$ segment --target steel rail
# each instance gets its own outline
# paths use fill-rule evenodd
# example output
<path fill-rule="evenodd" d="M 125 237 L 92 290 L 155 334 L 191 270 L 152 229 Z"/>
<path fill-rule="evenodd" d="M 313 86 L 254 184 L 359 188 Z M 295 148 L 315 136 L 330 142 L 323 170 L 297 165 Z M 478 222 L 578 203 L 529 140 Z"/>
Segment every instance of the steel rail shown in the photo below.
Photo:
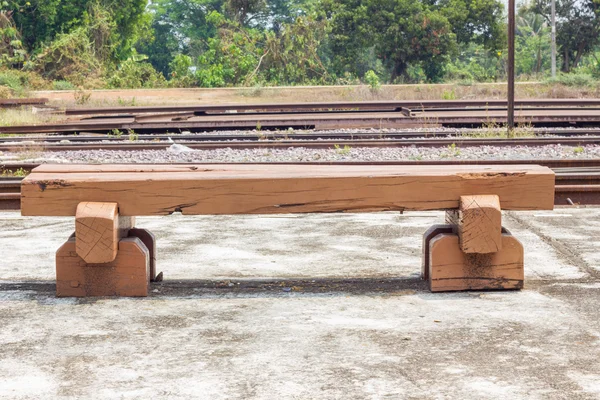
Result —
<path fill-rule="evenodd" d="M 17 107 L 31 105 L 43 105 L 50 101 L 46 98 L 14 98 L 12 99 L 0 99 L 0 108 L 7 107 Z"/>
<path fill-rule="evenodd" d="M 490 123 L 503 125 L 506 121 L 506 115 L 501 112 L 473 114 L 475 112 L 449 113 L 440 115 L 423 113 L 408 116 L 400 112 L 375 112 L 371 113 L 330 113 L 295 115 L 284 115 L 271 114 L 266 116 L 237 114 L 196 116 L 192 118 L 180 120 L 176 118 L 156 119 L 137 121 L 135 116 L 120 116 L 116 118 L 91 119 L 49 124 L 18 126 L 0 126 L 0 133 L 9 134 L 30 134 L 68 132 L 72 133 L 85 132 L 109 132 L 115 130 L 126 131 L 133 130 L 138 133 L 174 132 L 187 130 L 192 131 L 203 131 L 233 129 L 253 130 L 259 127 L 266 130 L 287 129 L 329 129 L 352 128 L 403 128 L 426 127 L 459 127 L 482 126 Z M 534 126 L 572 126 L 576 125 L 587 126 L 600 126 L 600 112 L 581 110 L 559 114 L 520 114 L 515 117 L 516 123 Z"/>
<path fill-rule="evenodd" d="M 569 146 L 600 145 L 600 137 L 589 137 L 573 138 L 565 137 L 549 138 L 545 137 L 531 138 L 501 139 L 492 139 L 464 138 L 460 137 L 435 139 L 415 139 L 409 138 L 375 139 L 305 140 L 284 139 L 268 140 L 257 140 L 257 138 L 250 138 L 242 140 L 231 140 L 226 137 L 220 140 L 179 141 L 179 143 L 196 150 L 206 150 L 228 148 L 236 149 L 299 148 L 322 149 L 336 148 L 338 146 L 378 148 L 387 147 L 387 148 L 413 146 L 428 148 L 447 147 L 453 145 L 460 147 L 487 146 L 533 146 L 562 145 Z M 171 146 L 171 142 L 119 142 L 105 141 L 105 142 L 61 143 L 50 143 L 26 142 L 14 144 L 8 143 L 0 143 L 0 151 L 14 152 L 25 151 L 32 149 L 39 151 L 49 151 L 54 152 L 63 151 L 100 150 L 131 151 L 150 150 L 164 150 Z"/>
<path fill-rule="evenodd" d="M 298 140 L 317 140 L 322 139 L 337 140 L 360 139 L 402 139 L 454 137 L 463 138 L 477 138 L 481 131 L 459 130 L 425 131 L 414 131 L 392 132 L 363 130 L 365 131 L 341 132 L 332 132 L 328 131 L 318 132 L 295 131 L 269 132 L 262 131 L 250 132 L 243 134 L 230 134 L 226 133 L 220 134 L 209 133 L 195 134 L 182 134 L 178 133 L 166 134 L 138 134 L 138 140 L 146 140 L 159 141 L 173 139 L 180 141 L 187 141 L 196 142 L 225 140 L 248 141 L 277 140 L 289 139 Z M 66 135 L 49 135 L 33 137 L 29 136 L 12 136 L 0 138 L 0 143 L 27 142 L 40 142 L 57 143 L 62 141 L 77 142 L 123 141 L 127 137 L 127 133 L 121 132 L 119 137 L 112 134 Z M 536 137 L 547 135 L 561 137 L 584 136 L 600 136 L 600 129 L 537 129 L 530 133 Z M 499 139 L 505 133 L 498 131 Z"/>
<path fill-rule="evenodd" d="M 375 110 L 383 110 L 407 108 L 473 107 L 498 106 L 507 106 L 507 100 L 489 99 L 481 100 L 404 100 L 386 101 L 318 102 L 296 103 L 235 104 L 205 105 L 148 106 L 126 107 L 86 108 L 70 108 L 65 110 L 65 115 L 79 115 L 126 114 L 192 112 L 208 113 L 213 112 L 221 113 L 235 111 L 261 111 L 336 110 L 351 109 L 362 110 L 366 109 Z M 600 106 L 600 99 L 517 99 L 514 107 L 541 106 L 570 106 L 575 107 Z"/>

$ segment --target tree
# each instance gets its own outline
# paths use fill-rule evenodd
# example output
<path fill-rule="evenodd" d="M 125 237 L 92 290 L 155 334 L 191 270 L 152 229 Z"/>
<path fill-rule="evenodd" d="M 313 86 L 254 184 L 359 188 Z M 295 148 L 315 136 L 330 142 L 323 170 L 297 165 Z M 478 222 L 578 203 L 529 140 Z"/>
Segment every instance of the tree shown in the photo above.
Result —
<path fill-rule="evenodd" d="M 94 24 L 89 11 L 98 6 L 110 12 L 111 19 L 115 24 L 112 33 L 112 52 L 115 58 L 124 58 L 130 53 L 132 45 L 144 31 L 144 24 L 149 22 L 145 13 L 147 0 L 71 0 L 67 1 L 55 0 L 30 0 L 24 3 L 19 0 L 7 0 L 5 8 L 11 12 L 17 28 L 22 34 L 22 40 L 28 50 L 39 50 L 44 43 L 48 43 L 61 34 L 67 33 L 76 28 L 86 24 Z"/>
<path fill-rule="evenodd" d="M 153 0 L 149 7 L 149 11 L 152 18 L 151 26 L 152 36 L 141 41 L 136 47 L 139 52 L 147 55 L 151 64 L 166 77 L 170 74 L 169 64 L 177 54 L 185 54 L 195 59 L 208 49 L 208 41 L 217 34 L 217 26 L 206 18 L 214 11 L 220 11 L 224 4 L 224 0 Z"/>
<path fill-rule="evenodd" d="M 358 71 L 354 62 L 365 49 L 374 48 L 376 56 L 389 71 L 391 82 L 400 77 L 407 77 L 407 70 L 410 64 L 421 64 L 429 80 L 440 79 L 442 71 L 437 67 L 445 62 L 455 49 L 456 37 L 447 18 L 438 11 L 419 1 L 405 0 L 369 0 L 365 1 L 355 0 L 328 1 L 324 3 L 325 15 L 331 19 L 332 27 L 332 36 L 331 43 L 335 57 L 335 68 L 339 74 L 347 71 L 361 74 L 367 71 Z"/>
<path fill-rule="evenodd" d="M 506 45 L 506 25 L 503 19 L 503 3 L 497 0 L 428 0 L 427 4 L 434 9 L 439 10 L 449 21 L 456 36 L 458 43 L 463 44 L 473 43 L 482 45 L 487 49 L 495 53 Z"/>
<path fill-rule="evenodd" d="M 22 65 L 26 61 L 27 53 L 23 48 L 20 34 L 15 27 L 12 18 L 11 12 L 0 9 L 0 67 L 17 67 Z"/>
<path fill-rule="evenodd" d="M 600 1 L 596 0 L 556 0 L 556 27 L 557 35 L 556 39 L 560 54 L 562 55 L 562 72 L 568 72 L 573 68 L 577 67 L 583 56 L 591 52 L 600 42 Z M 550 0 L 534 0 L 529 9 L 535 13 L 543 15 L 547 22 L 550 23 Z"/>
<path fill-rule="evenodd" d="M 525 9 L 520 9 L 516 19 L 516 74 L 538 74 L 542 71 L 544 66 L 548 67 L 550 60 L 550 29 L 543 16 L 536 14 Z"/>

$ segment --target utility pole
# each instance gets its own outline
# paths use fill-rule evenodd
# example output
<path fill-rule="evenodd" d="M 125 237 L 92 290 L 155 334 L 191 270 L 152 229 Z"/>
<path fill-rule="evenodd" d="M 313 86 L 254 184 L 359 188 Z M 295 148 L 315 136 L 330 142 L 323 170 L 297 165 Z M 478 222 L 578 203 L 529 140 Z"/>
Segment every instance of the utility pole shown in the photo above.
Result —
<path fill-rule="evenodd" d="M 508 86 L 507 117 L 507 127 L 509 136 L 514 127 L 514 94 L 515 84 L 514 80 L 515 78 L 514 74 L 515 38 L 515 0 L 508 0 L 508 64 L 507 68 L 508 78 Z"/>
<path fill-rule="evenodd" d="M 555 8 L 555 0 L 551 0 L 551 72 L 552 78 L 556 78 L 556 31 Z"/>

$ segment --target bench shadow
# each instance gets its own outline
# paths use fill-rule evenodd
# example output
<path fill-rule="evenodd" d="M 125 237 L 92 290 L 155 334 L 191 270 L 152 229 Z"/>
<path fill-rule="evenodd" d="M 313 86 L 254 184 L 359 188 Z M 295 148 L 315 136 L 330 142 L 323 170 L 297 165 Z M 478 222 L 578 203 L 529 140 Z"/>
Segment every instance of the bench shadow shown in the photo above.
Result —
<path fill-rule="evenodd" d="M 149 288 L 149 298 L 167 298 L 171 297 L 186 298 L 215 298 L 219 297 L 230 298 L 250 297 L 259 298 L 310 296 L 387 295 L 405 295 L 428 291 L 427 283 L 418 277 L 407 277 L 403 278 L 355 278 L 283 279 L 247 279 L 213 280 L 194 279 L 184 280 L 167 280 L 160 282 L 152 282 Z M 26 301 L 37 300 L 43 303 L 54 302 L 58 300 L 69 300 L 78 303 L 90 303 L 109 297 L 73 298 L 57 299 L 55 295 L 56 286 L 53 281 L 25 281 L 0 283 L 0 301 L 5 300 L 16 301 L 21 300 Z"/>

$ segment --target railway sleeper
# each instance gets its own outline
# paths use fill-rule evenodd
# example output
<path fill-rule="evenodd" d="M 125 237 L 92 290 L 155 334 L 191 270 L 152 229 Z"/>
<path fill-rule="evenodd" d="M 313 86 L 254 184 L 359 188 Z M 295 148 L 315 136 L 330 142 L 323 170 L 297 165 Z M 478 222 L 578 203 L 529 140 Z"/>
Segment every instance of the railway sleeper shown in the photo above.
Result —
<path fill-rule="evenodd" d="M 163 215 L 178 211 L 184 214 L 248 214 L 446 210 L 446 224 L 433 226 L 424 234 L 422 274 L 432 292 L 473 290 L 522 289 L 524 280 L 524 252 L 522 244 L 502 227 L 502 210 L 549 210 L 554 206 L 554 173 L 545 167 L 527 165 L 507 166 L 408 167 L 404 166 L 226 165 L 200 166 L 46 165 L 35 169 L 22 183 L 22 214 L 33 216 L 75 216 L 75 232 L 56 253 L 57 297 L 115 296 L 147 296 L 150 282 L 156 278 L 156 241 L 151 232 L 135 227 L 135 215 Z"/>

